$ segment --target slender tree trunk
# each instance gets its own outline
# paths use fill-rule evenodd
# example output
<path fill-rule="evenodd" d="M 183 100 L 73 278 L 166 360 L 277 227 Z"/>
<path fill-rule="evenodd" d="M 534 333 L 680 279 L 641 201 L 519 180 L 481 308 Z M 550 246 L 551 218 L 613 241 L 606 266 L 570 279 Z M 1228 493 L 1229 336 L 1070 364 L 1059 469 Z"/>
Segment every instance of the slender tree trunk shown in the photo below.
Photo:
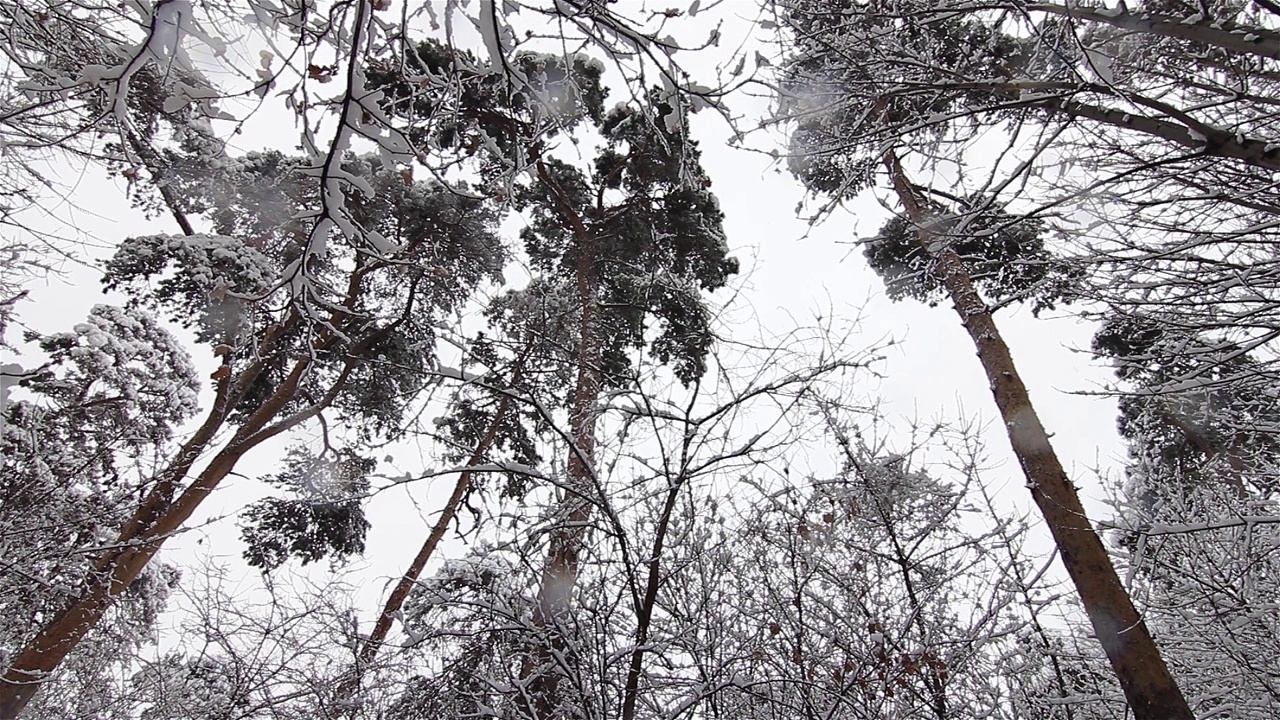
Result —
<path fill-rule="evenodd" d="M 366 665 L 374 660 L 393 623 L 394 619 L 456 515 L 471 486 L 474 474 L 471 470 L 464 470 L 459 476 L 452 493 L 423 545 L 387 599 L 370 635 L 365 641 L 359 655 L 361 664 Z M 468 467 L 480 464 L 491 448 L 510 408 L 511 398 L 503 396 L 493 418 L 467 462 Z"/>
<path fill-rule="evenodd" d="M 658 591 L 661 584 L 661 559 L 670 523 L 684 478 L 683 475 L 669 488 L 655 534 L 653 545 L 647 562 L 649 569 L 643 599 L 637 611 L 637 627 L 635 635 L 635 646 L 631 653 L 631 659 L 624 691 L 624 698 L 621 720 L 634 720 L 645 651 Z"/>
<path fill-rule="evenodd" d="M 1052 533 L 1060 555 L 1137 720 L 1193 720 L 1193 714 L 1115 570 L 1105 548 L 1086 515 L 1075 488 L 1067 476 L 1036 413 L 1006 345 L 986 305 L 976 291 L 962 260 L 929 229 L 936 218 L 908 181 L 895 153 L 889 152 L 884 159 L 895 191 L 917 229 L 919 244 L 934 260 L 934 273 L 940 278 L 977 350 L 1016 457 L 1022 467 L 1033 498 Z"/>
<path fill-rule="evenodd" d="M 539 649 L 535 680 L 530 688 L 536 703 L 537 717 L 543 720 L 559 717 L 560 694 L 559 689 L 560 672 L 555 668 L 558 657 L 563 657 L 568 647 L 559 631 L 559 626 L 569 613 L 580 566 L 580 554 L 591 515 L 591 504 L 589 498 L 593 495 L 595 447 L 596 404 L 600 387 L 598 356 L 590 368 L 583 367 L 579 375 L 571 419 L 571 437 L 575 447 L 570 449 L 567 471 L 567 489 L 560 508 L 561 522 L 550 534 L 548 558 L 543 571 L 534 622 L 549 634 L 548 645 Z"/>
<path fill-rule="evenodd" d="M 355 676 L 338 691 L 340 702 L 350 699 L 359 689 L 364 670 L 375 660 L 393 624 L 394 620 L 456 515 L 472 484 L 474 473 L 468 469 L 460 473 L 453 490 L 437 521 L 417 554 L 386 600 L 372 631 L 359 650 Z M 467 467 L 479 465 L 491 449 L 509 412 L 513 401 L 509 395 L 503 395 L 487 428 L 467 461 Z M 524 364 L 527 359 L 527 352 L 518 360 L 509 383 L 516 388 L 522 381 Z"/>
<path fill-rule="evenodd" d="M 279 409 L 257 413 L 248 422 L 259 421 L 251 427 L 242 429 L 227 447 L 221 451 L 175 504 L 174 498 L 180 483 L 223 425 L 233 400 L 260 374 L 261 364 L 254 364 L 232 382 L 229 372 L 219 377 L 214 405 L 203 424 L 183 446 L 118 534 L 115 545 L 95 562 L 85 582 L 85 591 L 42 628 L 14 657 L 0 678 L 0 720 L 12 720 L 22 711 L 38 690 L 41 680 L 54 670 L 102 618 L 115 596 L 131 585 L 164 539 L 156 540 L 158 527 L 171 528 L 166 533 L 176 530 L 202 500 L 233 467 L 240 456 L 264 438 L 249 442 L 236 442 L 250 436 L 275 417 Z M 172 522 L 175 509 L 185 513 L 175 526 Z"/>

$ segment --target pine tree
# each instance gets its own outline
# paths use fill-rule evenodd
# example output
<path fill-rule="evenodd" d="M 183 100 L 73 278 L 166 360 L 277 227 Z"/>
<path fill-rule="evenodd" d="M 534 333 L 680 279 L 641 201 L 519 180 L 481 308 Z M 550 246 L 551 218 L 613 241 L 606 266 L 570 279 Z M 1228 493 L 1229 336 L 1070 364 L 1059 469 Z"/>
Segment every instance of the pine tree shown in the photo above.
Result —
<path fill-rule="evenodd" d="M 708 310 L 700 293 L 720 288 L 735 270 L 721 228 L 722 216 L 698 164 L 698 150 L 688 136 L 684 110 L 660 99 L 655 90 L 647 107 L 618 107 L 606 115 L 599 126 L 607 145 L 596 157 L 591 176 L 552 157 L 535 160 L 537 181 L 517 194 L 515 201 L 535 218 L 522 235 L 535 268 L 549 275 L 573 278 L 554 289 L 571 304 L 578 323 L 574 333 L 576 377 L 569 406 L 570 436 L 566 492 L 557 513 L 563 525 L 552 533 L 534 621 L 550 631 L 550 645 L 533 659 L 528 670 L 532 677 L 537 717 L 562 717 L 567 711 L 552 658 L 573 650 L 565 637 L 585 534 L 594 499 L 601 494 L 595 460 L 597 407 L 602 389 L 628 384 L 629 350 L 646 346 L 657 360 L 671 365 L 676 377 L 687 384 L 695 381 L 705 369 L 704 359 L 712 341 Z M 661 325 L 655 335 L 646 329 L 649 317 Z"/>
<path fill-rule="evenodd" d="M 810 189 L 841 199 L 872 185 L 876 168 L 883 166 L 916 240 L 916 249 L 897 262 L 907 264 L 913 255 L 926 266 L 918 281 L 944 287 L 975 347 L 1033 498 L 1041 510 L 1100 641 L 1137 718 L 1191 718 L 1190 710 L 1115 570 L 1043 428 L 992 315 L 990 300 L 979 293 L 970 265 L 973 258 L 962 257 L 958 249 L 978 244 L 979 262 L 996 262 L 1010 243 L 980 229 L 1000 226 L 1007 238 L 1020 224 L 1002 221 L 986 201 L 961 214 L 948 211 L 907 178 L 895 147 L 918 135 L 927 148 L 943 141 L 950 125 L 919 122 L 926 117 L 951 117 L 972 105 L 983 107 L 1000 100 L 985 84 L 998 83 L 1005 66 L 1029 63 L 1023 43 L 964 13 L 916 19 L 853 2 L 836 9 L 798 2 L 779 4 L 787 21 L 796 32 L 796 53 L 784 71 L 783 110 L 804 113 L 792 137 L 793 171 Z M 941 66 L 969 81 L 953 87 L 934 78 Z M 875 55 L 878 44 L 859 42 L 866 36 L 883 36 L 894 49 L 885 56 Z M 922 81 L 949 88 L 946 92 L 917 92 L 907 89 Z M 866 58 L 866 64 L 851 62 L 846 52 Z M 1020 250 L 1034 250 L 1034 245 L 1025 242 L 1012 244 Z M 1014 281 L 996 274 L 986 284 Z M 850 99 L 868 97 L 868 104 L 859 108 Z"/>
<path fill-rule="evenodd" d="M 777 0 L 770 4 L 781 24 L 809 44 L 786 67 L 778 119 L 796 119 L 791 165 L 810 187 L 841 199 L 858 192 L 874 176 L 881 150 L 891 145 L 912 148 L 947 176 L 937 186 L 957 180 L 994 202 L 1046 220 L 1063 230 L 1055 245 L 1089 276 L 1077 292 L 1101 305 L 1094 318 L 1140 317 L 1172 334 L 1204 332 L 1223 342 L 1219 352 L 1164 342 L 1151 346 L 1152 362 L 1208 374 L 1183 376 L 1179 383 L 1234 384 L 1233 394 L 1267 396 L 1273 391 L 1272 355 L 1255 353 L 1256 370 L 1213 379 L 1211 368 L 1231 362 L 1231 350 L 1270 347 L 1276 339 L 1274 268 L 1275 217 L 1280 210 L 1274 187 L 1276 119 L 1271 107 L 1280 52 L 1270 4 L 1150 0 L 1108 8 L 1067 3 L 997 3 L 979 8 L 965 2 L 831 3 L 806 0 Z M 982 138 L 998 138 L 1009 147 L 994 164 Z"/>
<path fill-rule="evenodd" d="M 1273 495 L 1276 484 L 1273 471 L 1278 444 L 1273 432 L 1277 419 L 1274 398 L 1234 381 L 1265 376 L 1265 366 L 1245 348 L 1227 339 L 1215 339 L 1193 330 L 1178 330 L 1170 318 L 1118 315 L 1102 325 L 1094 337 L 1094 350 L 1114 363 L 1117 377 L 1122 384 L 1118 425 L 1121 436 L 1130 442 L 1136 464 L 1159 468 L 1166 477 L 1180 479 L 1184 491 L 1213 490 L 1214 485 L 1225 484 L 1240 501 Z"/>
<path fill-rule="evenodd" d="M 1230 378 L 1263 375 L 1262 364 L 1240 347 L 1193 332 L 1178 332 L 1167 319 L 1117 316 L 1098 330 L 1094 348 L 1113 359 L 1124 393 L 1120 401 L 1119 430 L 1128 444 L 1130 457 L 1116 494 L 1115 542 L 1128 565 L 1131 582 L 1140 590 L 1148 625 L 1166 641 L 1166 656 L 1191 689 L 1190 700 L 1197 715 L 1221 714 L 1242 719 L 1273 715 L 1279 702 L 1268 678 L 1274 675 L 1275 620 L 1262 598 L 1275 594 L 1275 553 L 1265 549 L 1274 543 L 1276 456 L 1273 401 L 1242 390 Z M 1177 365 L 1163 362 L 1170 357 L 1181 358 Z"/>
<path fill-rule="evenodd" d="M 566 388 L 558 404 L 568 412 L 566 478 L 544 566 L 534 623 L 550 638 L 525 664 L 536 716 L 549 717 L 569 711 L 552 658 L 572 656 L 567 624 L 593 504 L 601 501 L 596 454 L 596 426 L 601 392 L 634 383 L 631 354 L 644 349 L 686 385 L 701 377 L 713 338 L 705 293 L 721 287 L 736 270 L 721 229 L 722 215 L 699 164 L 697 145 L 688 136 L 686 110 L 675 97 L 652 89 L 640 105 L 620 105 L 605 113 L 600 64 L 585 57 L 519 53 L 511 61 L 519 77 L 486 75 L 468 81 L 467 102 L 484 109 L 471 126 L 443 126 L 434 141 L 466 149 L 489 144 L 506 153 L 486 167 L 490 185 L 530 219 L 521 236 L 535 278 L 528 287 L 497 300 L 490 313 L 516 337 L 530 332 L 539 346 L 530 351 L 540 368 L 528 371 Z M 549 150 L 552 138 L 589 127 L 599 133 L 604 144 L 587 170 L 563 161 Z M 387 77 L 391 110 L 407 117 L 406 135 L 437 110 L 415 98 L 410 86 Z M 440 47 L 426 42 L 418 47 L 412 69 L 425 72 L 452 62 Z M 518 179 L 510 171 L 527 168 L 526 178 Z M 540 316 L 539 325 L 528 324 L 532 315 Z"/>

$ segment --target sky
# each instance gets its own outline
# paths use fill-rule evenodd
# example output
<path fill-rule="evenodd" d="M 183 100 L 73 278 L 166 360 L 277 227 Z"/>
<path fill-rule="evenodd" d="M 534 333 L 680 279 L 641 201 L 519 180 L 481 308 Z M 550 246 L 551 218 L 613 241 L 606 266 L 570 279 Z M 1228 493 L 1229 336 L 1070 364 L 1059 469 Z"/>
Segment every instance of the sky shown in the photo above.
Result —
<path fill-rule="evenodd" d="M 1012 512 L 1029 513 L 1033 510 L 971 342 L 948 303 L 932 308 L 911 300 L 895 303 L 885 298 L 881 281 L 869 270 L 855 241 L 873 234 L 888 215 L 880 201 L 890 197 L 884 188 L 870 192 L 813 227 L 796 213 L 805 196 L 799 183 L 786 173 L 784 164 L 766 152 L 778 138 L 760 132 L 747 137 L 748 151 L 727 144 L 734 130 L 719 115 L 704 111 L 694 118 L 694 133 L 723 210 L 729 245 L 742 264 L 732 316 L 742 318 L 745 331 L 782 335 L 795 326 L 817 324 L 823 318 L 857 322 L 857 337 L 872 345 L 892 337 L 879 378 L 867 377 L 865 395 L 878 397 L 889 419 L 900 421 L 940 419 L 979 426 L 994 468 L 984 477 Z M 1112 372 L 1086 353 L 1094 327 L 1059 312 L 1033 318 L 1028 308 L 1002 310 L 997 319 L 1040 414 L 1071 477 L 1082 490 L 1093 521 L 1108 517 L 1098 471 L 1119 474 L 1124 452 L 1115 430 L 1115 399 L 1090 394 L 1109 380 Z M 357 602 L 366 618 L 379 606 L 388 583 L 406 568 L 454 481 L 449 477 L 399 488 L 374 497 L 367 512 L 373 523 L 365 556 L 345 572 L 343 581 L 357 587 Z M 92 243 L 100 261 L 122 237 L 177 230 L 166 216 L 148 219 L 128 203 L 122 178 L 108 178 L 100 168 L 61 164 L 49 169 L 67 189 L 66 200 L 46 207 L 47 217 L 32 219 L 39 227 Z M 225 567 L 228 586 L 250 594 L 260 581 L 255 570 L 243 566 L 234 513 L 264 492 L 252 477 L 273 469 L 284 443 L 259 447 L 199 511 L 191 529 L 168 542 L 164 559 L 189 568 L 206 562 Z M 33 284 L 9 339 L 24 327 L 41 332 L 63 331 L 82 319 L 95 302 L 121 302 L 122 298 L 103 297 L 97 268 L 69 260 L 45 280 Z M 705 10 L 686 31 L 690 37 L 705 34 L 713 21 L 723 19 L 721 51 L 679 58 L 693 78 L 710 77 L 742 40 L 756 33 L 749 2 Z M 256 112 L 235 141 L 240 151 L 279 145 L 283 109 Z M 747 126 L 767 112 L 767 99 L 738 96 L 728 102 Z M 177 641 L 182 612 L 171 613 L 169 642 Z M 1035 522 L 1034 547 L 1047 548 L 1047 533 Z M 211 357 L 196 355 L 197 364 L 206 375 L 215 366 Z M 456 555 L 459 546 L 447 543 L 444 556 Z M 197 596 L 178 603 L 198 603 Z"/>

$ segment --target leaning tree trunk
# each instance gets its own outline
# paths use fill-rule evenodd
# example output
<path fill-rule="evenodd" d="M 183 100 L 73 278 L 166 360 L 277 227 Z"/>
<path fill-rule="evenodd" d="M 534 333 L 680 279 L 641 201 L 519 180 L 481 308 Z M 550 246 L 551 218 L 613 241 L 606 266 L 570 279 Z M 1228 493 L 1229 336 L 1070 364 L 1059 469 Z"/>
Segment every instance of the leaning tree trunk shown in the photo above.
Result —
<path fill-rule="evenodd" d="M 540 160 L 537 165 L 539 177 L 555 194 L 561 218 L 572 232 L 577 244 L 575 276 L 579 315 L 576 363 L 577 377 L 571 400 L 567 479 L 558 513 L 558 525 L 550 532 L 547 562 L 543 569 L 534 622 L 547 636 L 521 674 L 530 679 L 529 692 L 534 702 L 533 713 L 540 720 L 563 717 L 559 710 L 561 703 L 559 664 L 572 655 L 560 629 L 569 612 L 580 566 L 580 553 L 585 540 L 596 482 L 595 465 L 597 406 L 603 382 L 601 341 L 599 335 L 599 318 L 597 244 L 593 234 Z"/>
<path fill-rule="evenodd" d="M 164 495 L 176 488 L 176 482 L 190 465 L 189 453 L 180 453 L 175 468 L 166 473 L 162 482 L 140 506 L 120 534 L 114 548 L 97 560 L 86 578 L 83 589 L 64 609 L 41 628 L 14 657 L 0 680 L 0 720 L 15 720 L 39 689 L 41 682 L 51 675 L 106 614 L 116 598 L 136 580 L 169 536 L 181 529 L 203 501 L 234 468 L 239 459 L 252 448 L 309 418 L 327 403 L 317 405 L 268 426 L 292 395 L 305 364 L 300 360 L 296 370 L 267 402 L 263 404 L 209 464 L 177 498 L 171 501 Z"/>
<path fill-rule="evenodd" d="M 466 468 L 460 473 L 450 496 L 421 548 L 386 600 L 371 633 L 363 642 L 358 652 L 356 665 L 353 675 L 341 684 L 336 694 L 339 706 L 346 704 L 359 692 L 365 672 L 374 662 L 406 600 L 448 529 L 472 486 L 474 475 L 473 467 L 480 465 L 495 443 L 514 401 L 510 394 L 503 393 L 493 416 L 466 463 Z M 513 390 L 522 383 L 524 365 L 530 352 L 527 347 L 516 363 L 509 384 Z"/>
<path fill-rule="evenodd" d="M 1193 714 L 1115 570 L 1105 548 L 1086 515 L 1075 488 L 1067 476 L 1019 376 L 1010 353 L 984 301 L 979 296 L 961 258 L 930 229 L 935 218 L 908 181 L 895 153 L 891 151 L 884 158 L 896 193 L 916 228 L 919 245 L 933 259 L 933 271 L 948 293 L 977 350 L 1014 451 L 1035 502 L 1050 529 L 1059 553 L 1137 720 L 1193 720 Z"/>
<path fill-rule="evenodd" d="M 0 720 L 15 720 L 38 691 L 40 686 L 105 616 L 117 596 L 134 583 L 168 538 L 180 529 L 246 453 L 263 442 L 288 431 L 319 414 L 331 404 L 346 383 L 359 359 L 356 351 L 324 397 L 313 404 L 286 417 L 279 417 L 296 394 L 301 381 L 310 366 L 310 355 L 299 358 L 284 381 L 252 413 L 223 448 L 179 495 L 178 486 L 226 419 L 228 409 L 262 371 L 262 362 L 256 362 L 233 379 L 226 363 L 213 375 L 219 382 L 216 402 L 202 428 L 187 442 L 117 536 L 115 544 L 94 562 L 84 581 L 83 588 L 16 653 L 0 678 Z M 393 326 L 387 326 L 362 339 L 357 350 L 374 342 Z M 283 336 L 286 328 L 278 326 L 267 335 L 265 347 Z M 337 335 L 332 333 L 318 349 L 326 349 L 336 342 Z M 330 319 L 335 326 L 340 319 L 336 314 Z"/>
<path fill-rule="evenodd" d="M 201 503 L 232 470 L 240 457 L 259 441 L 234 443 L 218 454 L 207 468 L 177 500 L 163 510 L 155 522 L 131 539 L 123 536 L 117 541 L 120 547 L 95 563 L 82 591 L 57 615 L 40 629 L 13 659 L 0 681 L 0 720 L 15 720 L 39 689 L 40 684 L 53 673 L 104 616 L 118 595 L 130 587 L 157 553 L 167 538 L 182 527 Z"/>

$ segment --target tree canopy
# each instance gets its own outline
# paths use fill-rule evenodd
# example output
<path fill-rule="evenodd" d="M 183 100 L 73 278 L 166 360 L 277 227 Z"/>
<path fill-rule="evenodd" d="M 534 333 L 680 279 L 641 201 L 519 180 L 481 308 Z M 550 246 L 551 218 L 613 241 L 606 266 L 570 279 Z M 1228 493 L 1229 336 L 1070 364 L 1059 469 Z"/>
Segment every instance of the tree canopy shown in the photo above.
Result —
<path fill-rule="evenodd" d="M 0 718 L 651 719 L 1273 718 L 1277 715 L 1278 446 L 1276 196 L 1280 7 L 1268 1 L 1034 3 L 895 0 L 687 0 L 673 7 L 593 0 L 137 0 L 0 0 L 0 645 Z"/>

